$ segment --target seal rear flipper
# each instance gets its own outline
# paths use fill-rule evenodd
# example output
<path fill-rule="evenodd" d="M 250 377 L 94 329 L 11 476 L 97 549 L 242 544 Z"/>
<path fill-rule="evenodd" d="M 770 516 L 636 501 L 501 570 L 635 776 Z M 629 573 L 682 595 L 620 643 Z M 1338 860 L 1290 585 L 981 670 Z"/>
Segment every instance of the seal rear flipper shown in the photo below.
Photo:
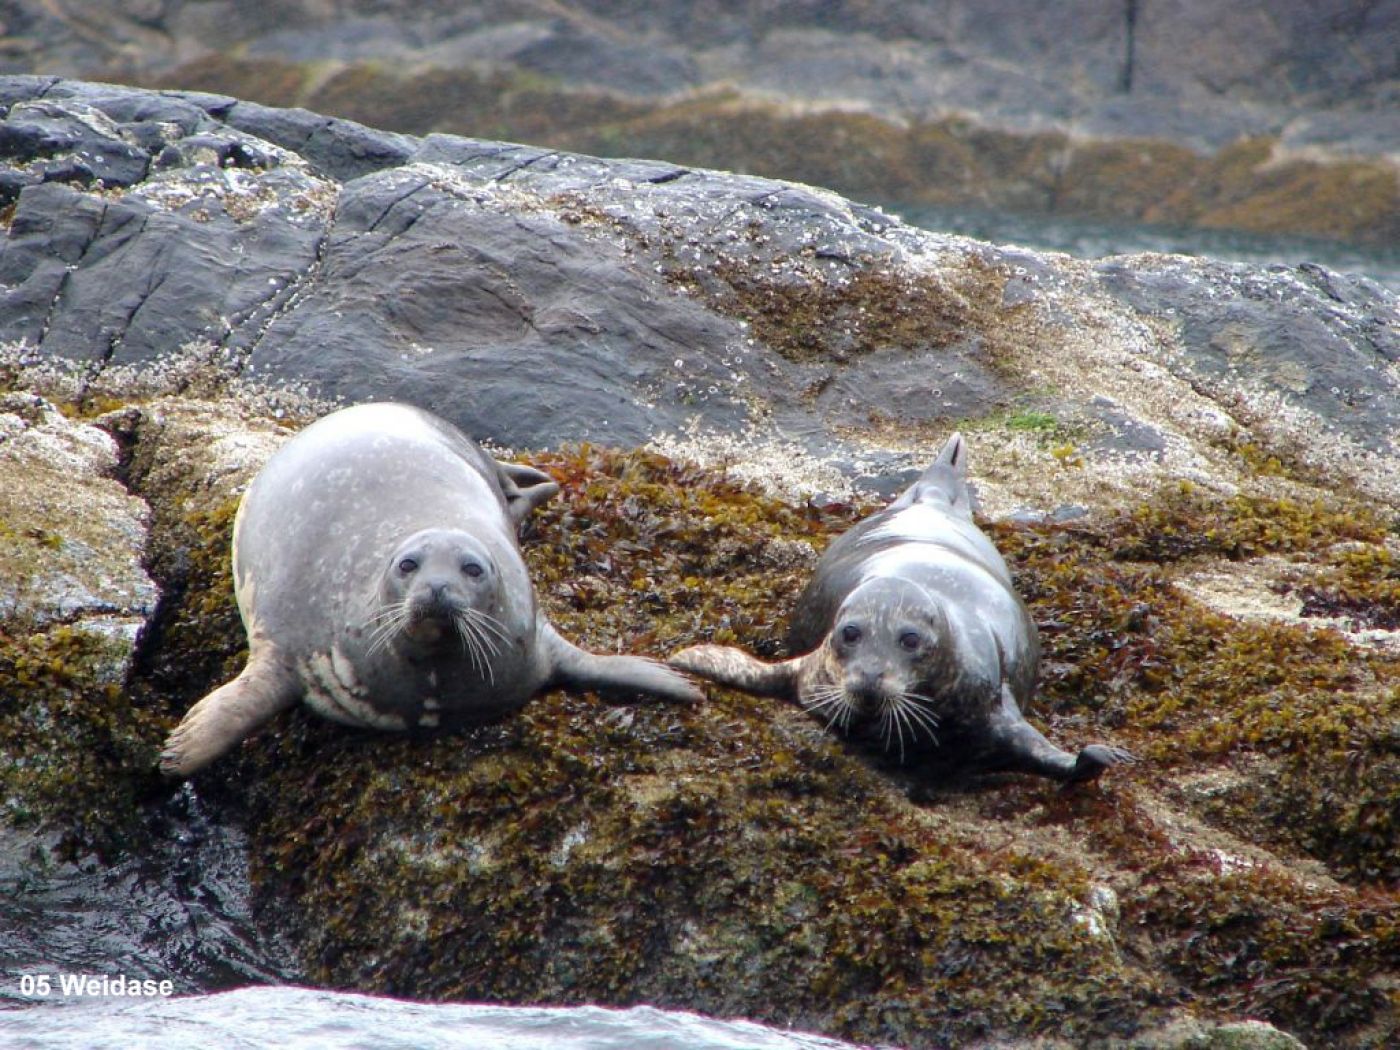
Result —
<path fill-rule="evenodd" d="M 529 514 L 560 491 L 560 486 L 546 473 L 528 465 L 496 461 L 499 483 L 507 503 L 507 512 L 517 529 Z"/>
<path fill-rule="evenodd" d="M 904 491 L 888 509 L 898 511 L 921 503 L 930 502 L 956 510 L 970 518 L 972 510 L 971 494 L 966 482 L 967 472 L 967 444 L 959 432 L 955 432 L 946 441 L 935 460 L 917 481 Z"/>
<path fill-rule="evenodd" d="M 670 665 L 714 682 L 752 695 L 796 699 L 801 658 L 771 663 L 766 663 L 737 648 L 707 644 L 689 647 L 674 654 L 667 660 Z"/>
<path fill-rule="evenodd" d="M 683 675 L 652 659 L 630 655 L 607 655 L 591 653 L 564 639 L 550 624 L 541 622 L 536 641 L 549 664 L 546 687 L 553 686 L 631 696 L 645 694 L 678 701 L 691 702 L 702 700 L 704 694 Z"/>
<path fill-rule="evenodd" d="M 295 705 L 301 694 L 301 685 L 295 674 L 270 653 L 252 657 L 238 677 L 206 695 L 191 708 L 165 741 L 159 763 L 162 774 L 174 777 L 188 777 L 224 754 L 279 712 Z"/>

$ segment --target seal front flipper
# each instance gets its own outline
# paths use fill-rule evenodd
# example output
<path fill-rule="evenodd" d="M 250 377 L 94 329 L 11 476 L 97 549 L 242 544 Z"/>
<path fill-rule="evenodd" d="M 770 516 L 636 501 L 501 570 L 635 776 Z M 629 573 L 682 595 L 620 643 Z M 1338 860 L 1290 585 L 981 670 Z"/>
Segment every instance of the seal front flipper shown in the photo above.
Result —
<path fill-rule="evenodd" d="M 1133 753 L 1125 749 L 1113 746 L 1096 744 L 1084 746 L 1079 753 L 1073 771 L 1067 779 L 1068 784 L 1094 780 L 1107 769 L 1115 765 L 1136 763 L 1137 759 Z"/>
<path fill-rule="evenodd" d="M 588 652 L 567 641 L 548 623 L 541 620 L 537 633 L 537 643 L 547 664 L 546 688 L 555 686 L 583 690 L 594 690 L 617 695 L 645 694 L 678 701 L 691 702 L 703 700 L 703 693 L 681 674 L 649 658 L 629 655 L 605 655 Z"/>
<path fill-rule="evenodd" d="M 1068 783 L 1086 782 L 1095 779 L 1111 766 L 1135 760 L 1131 753 L 1123 749 L 1104 745 L 1088 745 L 1075 757 L 1054 745 L 1024 719 L 1007 683 L 1001 685 L 1001 704 L 991 717 L 986 768 L 998 771 L 1018 771 L 1042 775 Z"/>
<path fill-rule="evenodd" d="M 560 486 L 548 474 L 533 467 L 523 464 L 496 461 L 498 480 L 507 504 L 507 512 L 517 529 L 531 512 L 560 491 Z"/>
<path fill-rule="evenodd" d="M 798 678 L 803 662 L 800 658 L 772 663 L 766 663 L 737 648 L 706 644 L 689 647 L 674 654 L 667 661 L 670 665 L 718 684 L 753 695 L 797 699 Z"/>
<path fill-rule="evenodd" d="M 159 762 L 161 772 L 171 777 L 188 777 L 226 752 L 280 712 L 295 705 L 302 695 L 302 687 L 296 675 L 271 651 L 264 649 L 251 656 L 243 671 L 233 680 L 208 694 L 193 706 L 165 742 Z"/>

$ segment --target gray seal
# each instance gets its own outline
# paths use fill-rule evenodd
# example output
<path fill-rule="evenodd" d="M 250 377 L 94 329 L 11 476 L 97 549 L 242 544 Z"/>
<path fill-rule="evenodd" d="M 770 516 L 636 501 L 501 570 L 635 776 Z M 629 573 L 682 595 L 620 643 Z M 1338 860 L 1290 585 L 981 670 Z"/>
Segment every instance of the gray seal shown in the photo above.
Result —
<path fill-rule="evenodd" d="M 423 410 L 382 402 L 342 409 L 311 424 L 281 447 L 251 482 L 235 517 L 232 561 L 237 602 L 248 635 L 249 657 L 242 673 L 195 704 L 165 742 L 159 765 L 168 776 L 189 776 L 230 749 L 261 725 L 302 698 L 319 713 L 343 724 L 393 731 L 427 730 L 492 721 L 518 709 L 541 690 L 560 687 L 696 701 L 702 694 L 681 675 L 644 657 L 590 654 L 562 638 L 539 611 L 517 540 L 517 528 L 531 510 L 559 491 L 547 474 L 527 466 L 499 463 L 453 426 Z"/>
<path fill-rule="evenodd" d="M 965 441 L 954 433 L 929 469 L 888 507 L 861 522 L 830 544 L 796 606 L 788 639 L 790 652 L 803 654 L 771 665 L 729 646 L 701 645 L 680 651 L 670 658 L 672 666 L 745 692 L 794 700 L 833 730 L 904 762 L 925 767 L 1027 772 L 1067 782 L 1093 780 L 1110 766 L 1133 759 L 1127 750 L 1091 744 L 1074 756 L 1053 745 L 1022 716 L 1035 687 L 1040 652 L 1036 630 L 1002 557 L 972 519 Z"/>

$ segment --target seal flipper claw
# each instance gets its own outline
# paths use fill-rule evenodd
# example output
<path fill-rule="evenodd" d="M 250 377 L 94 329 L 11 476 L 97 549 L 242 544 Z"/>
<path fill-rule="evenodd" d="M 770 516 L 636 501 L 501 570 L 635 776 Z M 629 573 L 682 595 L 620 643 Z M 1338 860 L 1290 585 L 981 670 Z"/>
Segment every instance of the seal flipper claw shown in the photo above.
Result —
<path fill-rule="evenodd" d="M 800 659 L 766 663 L 737 648 L 707 644 L 689 647 L 674 654 L 667 661 L 670 665 L 718 684 L 753 695 L 797 699 L 798 677 L 803 663 Z"/>
<path fill-rule="evenodd" d="M 159 761 L 160 771 L 167 776 L 183 778 L 193 774 L 228 751 L 279 712 L 295 705 L 301 697 L 301 686 L 295 674 L 272 654 L 265 651 L 250 656 L 248 663 L 236 678 L 208 694 L 193 706 L 166 739 Z"/>
<path fill-rule="evenodd" d="M 1066 780 L 1067 783 L 1077 783 L 1095 780 L 1108 768 L 1121 764 L 1130 764 L 1136 762 L 1136 758 L 1130 751 L 1113 746 L 1096 744 L 1084 746 L 1080 751 L 1070 775 Z"/>
<path fill-rule="evenodd" d="M 542 622 L 538 630 L 539 644 L 548 661 L 548 676 L 546 685 L 630 695 L 643 694 L 684 702 L 695 702 L 703 699 L 703 693 L 683 675 L 652 659 L 630 655 L 607 655 L 591 653 L 566 640 L 548 622 Z"/>

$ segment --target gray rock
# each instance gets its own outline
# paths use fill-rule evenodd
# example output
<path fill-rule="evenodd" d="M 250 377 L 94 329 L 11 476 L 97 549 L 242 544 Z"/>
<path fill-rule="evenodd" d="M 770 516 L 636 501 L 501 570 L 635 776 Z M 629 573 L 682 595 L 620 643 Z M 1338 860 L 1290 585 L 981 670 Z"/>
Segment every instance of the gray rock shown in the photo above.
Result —
<path fill-rule="evenodd" d="M 1094 447 L 1115 452 L 1137 455 L 1160 456 L 1166 449 L 1165 439 L 1155 428 L 1141 423 L 1118 410 L 1114 402 L 1107 398 L 1095 397 L 1088 407 L 1093 418 L 1107 426 L 1109 433 L 1094 441 Z"/>
<path fill-rule="evenodd" d="M 1097 419 L 1115 436 L 1079 450 L 1091 460 L 1129 452 L 1152 462 L 1141 470 L 1198 470 L 1178 452 L 1199 442 L 1200 430 L 1267 398 L 1309 418 L 1347 447 L 1389 457 L 1399 408 L 1395 297 L 1372 283 L 1310 267 L 1272 271 L 1162 255 L 1114 259 L 1093 267 L 1058 257 L 929 234 L 815 188 L 641 160 L 616 161 L 439 134 L 416 140 L 297 110 L 278 110 L 213 95 L 163 93 L 34 77 L 0 79 L 0 141 L 10 145 L 0 183 L 21 186 L 0 250 L 0 339 L 95 369 L 149 363 L 202 343 L 255 381 L 345 401 L 396 398 L 428 406 L 480 437 L 520 448 L 586 440 L 628 446 L 655 440 L 687 455 L 749 462 L 754 475 L 775 478 L 800 460 L 824 476 L 780 482 L 791 491 L 834 492 L 851 482 L 880 491 L 921 464 L 943 428 L 1053 402 L 1070 418 Z M 34 158 L 87 160 L 96 134 L 105 143 L 135 143 L 113 166 L 145 149 L 155 160 L 142 179 L 101 192 L 78 181 L 28 183 Z M 1089 494 L 1020 492 L 990 506 L 1092 502 Z M 1193 416 L 1171 412 L 1204 396 Z"/>
<path fill-rule="evenodd" d="M 1266 388 L 1283 394 L 1292 403 L 1322 419 L 1362 447 L 1378 451 L 1394 451 L 1400 412 L 1395 386 L 1383 377 L 1400 357 L 1400 317 L 1394 296 L 1369 279 L 1332 273 L 1314 265 L 1269 270 L 1199 261 L 1175 260 L 1144 266 L 1134 261 L 1108 261 L 1098 268 L 1106 288 L 1138 311 L 1179 325 L 1181 343 L 1189 349 L 1192 370 L 1206 381 L 1222 386 Z"/>
<path fill-rule="evenodd" d="M 99 110 L 55 101 L 35 100 L 10 106 L 0 134 L 0 153 L 14 164 L 26 166 L 41 182 L 76 182 L 87 187 L 96 184 L 110 188 L 125 188 L 141 182 L 150 167 L 150 153 L 122 139 L 119 127 Z"/>
<path fill-rule="evenodd" d="M 346 180 L 404 162 L 411 152 L 410 139 L 406 136 L 372 130 L 352 122 L 321 116 L 302 109 L 276 109 L 249 102 L 239 102 L 223 116 L 230 126 L 283 147 L 301 156 L 319 173 L 333 179 Z"/>

